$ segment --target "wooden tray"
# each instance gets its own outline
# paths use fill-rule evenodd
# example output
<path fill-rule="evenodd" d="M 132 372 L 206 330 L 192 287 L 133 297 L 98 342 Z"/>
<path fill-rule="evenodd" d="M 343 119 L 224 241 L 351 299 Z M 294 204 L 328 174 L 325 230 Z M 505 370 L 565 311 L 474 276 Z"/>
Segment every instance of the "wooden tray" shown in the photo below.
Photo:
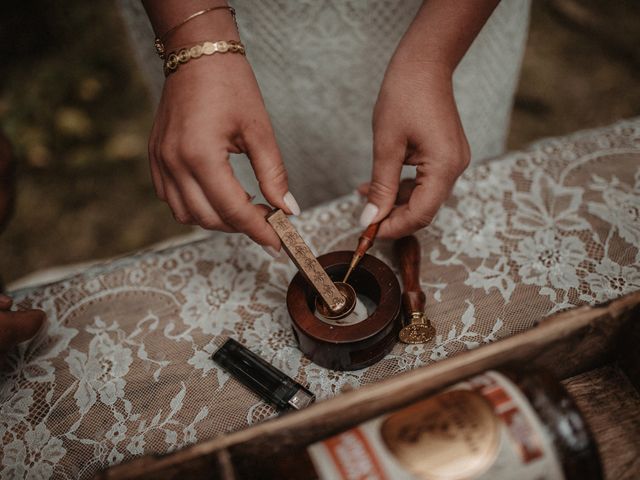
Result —
<path fill-rule="evenodd" d="M 299 412 L 292 413 L 250 428 L 192 446 L 168 455 L 144 457 L 102 472 L 97 478 L 108 479 L 178 479 L 203 477 L 236 480 L 231 462 L 235 458 L 261 457 L 265 458 L 286 448 L 312 442 L 346 429 L 368 419 L 409 404 L 455 382 L 486 370 L 515 364 L 546 368 L 561 378 L 583 412 L 598 442 L 606 479 L 638 479 L 640 473 L 640 291 L 595 307 L 581 307 L 557 314 L 544 320 L 536 327 L 528 331 L 442 361 L 324 401 Z"/>

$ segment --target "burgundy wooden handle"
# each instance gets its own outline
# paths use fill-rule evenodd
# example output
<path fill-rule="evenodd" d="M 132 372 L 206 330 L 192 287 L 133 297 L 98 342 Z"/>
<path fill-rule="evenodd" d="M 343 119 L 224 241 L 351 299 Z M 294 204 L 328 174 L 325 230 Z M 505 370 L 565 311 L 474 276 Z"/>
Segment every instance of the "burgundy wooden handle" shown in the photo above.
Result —
<path fill-rule="evenodd" d="M 360 239 L 367 239 L 372 242 L 373 242 L 378 232 L 380 226 L 380 222 L 376 222 L 369 225 L 365 231 L 361 235 Z"/>
<path fill-rule="evenodd" d="M 421 252 L 420 244 L 414 235 L 401 238 L 394 242 L 394 249 L 399 262 L 403 288 L 403 303 L 405 310 L 405 314 L 409 315 L 414 312 L 423 312 L 425 308 L 426 297 L 420 286 L 420 274 Z"/>
<path fill-rule="evenodd" d="M 358 255 L 363 256 L 369 249 L 373 244 L 379 230 L 380 222 L 376 222 L 369 225 L 365 231 L 361 234 L 356 252 Z"/>

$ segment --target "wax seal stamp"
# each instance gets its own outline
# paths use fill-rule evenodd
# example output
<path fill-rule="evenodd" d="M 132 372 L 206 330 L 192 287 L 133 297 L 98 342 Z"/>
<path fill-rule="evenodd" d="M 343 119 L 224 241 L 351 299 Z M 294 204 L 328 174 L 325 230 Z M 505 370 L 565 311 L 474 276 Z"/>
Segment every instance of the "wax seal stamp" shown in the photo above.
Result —
<path fill-rule="evenodd" d="M 435 329 L 431 324 L 425 313 L 426 297 L 420 286 L 420 246 L 415 236 L 406 236 L 394 242 L 394 249 L 399 261 L 404 291 L 402 295 L 402 301 L 405 320 L 405 326 L 400 330 L 399 338 L 403 343 L 414 344 L 428 343 L 435 335 Z"/>
<path fill-rule="evenodd" d="M 412 312 L 410 323 L 401 329 L 399 335 L 400 341 L 409 344 L 416 344 L 425 343 L 431 340 L 435 335 L 435 329 L 431 324 L 429 320 L 423 312 Z"/>

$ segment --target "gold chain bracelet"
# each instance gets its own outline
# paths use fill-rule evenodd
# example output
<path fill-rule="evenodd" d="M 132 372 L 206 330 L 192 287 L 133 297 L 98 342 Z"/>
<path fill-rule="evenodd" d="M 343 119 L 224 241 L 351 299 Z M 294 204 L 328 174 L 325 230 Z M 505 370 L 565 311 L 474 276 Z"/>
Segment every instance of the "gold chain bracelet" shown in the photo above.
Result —
<path fill-rule="evenodd" d="M 195 18 L 204 14 L 218 10 L 224 9 L 229 11 L 233 18 L 237 29 L 236 13 L 234 8 L 227 6 L 217 6 L 205 9 L 204 9 L 194 13 L 175 26 L 166 31 L 163 35 L 156 37 L 154 45 L 158 54 L 164 60 L 166 51 L 165 44 L 168 37 L 179 28 Z"/>
<path fill-rule="evenodd" d="M 245 56 L 245 46 L 239 41 L 230 40 L 228 41 L 219 41 L 213 42 L 209 41 L 189 47 L 183 48 L 177 51 L 168 54 L 164 64 L 164 72 L 166 76 L 176 71 L 180 65 L 186 63 L 192 59 L 200 58 L 203 55 L 212 55 L 216 53 L 237 53 Z"/>

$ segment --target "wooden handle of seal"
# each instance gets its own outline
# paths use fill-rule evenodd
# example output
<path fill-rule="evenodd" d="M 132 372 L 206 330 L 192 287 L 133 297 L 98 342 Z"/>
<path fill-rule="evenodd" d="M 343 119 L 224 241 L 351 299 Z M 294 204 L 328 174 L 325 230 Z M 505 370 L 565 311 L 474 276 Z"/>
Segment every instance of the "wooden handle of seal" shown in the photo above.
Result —
<path fill-rule="evenodd" d="M 420 277 L 421 247 L 416 237 L 412 235 L 398 239 L 394 243 L 394 249 L 399 262 L 403 287 L 403 292 L 402 297 L 404 312 L 407 319 L 415 312 L 424 312 L 426 303 L 426 297 L 420 286 Z"/>

